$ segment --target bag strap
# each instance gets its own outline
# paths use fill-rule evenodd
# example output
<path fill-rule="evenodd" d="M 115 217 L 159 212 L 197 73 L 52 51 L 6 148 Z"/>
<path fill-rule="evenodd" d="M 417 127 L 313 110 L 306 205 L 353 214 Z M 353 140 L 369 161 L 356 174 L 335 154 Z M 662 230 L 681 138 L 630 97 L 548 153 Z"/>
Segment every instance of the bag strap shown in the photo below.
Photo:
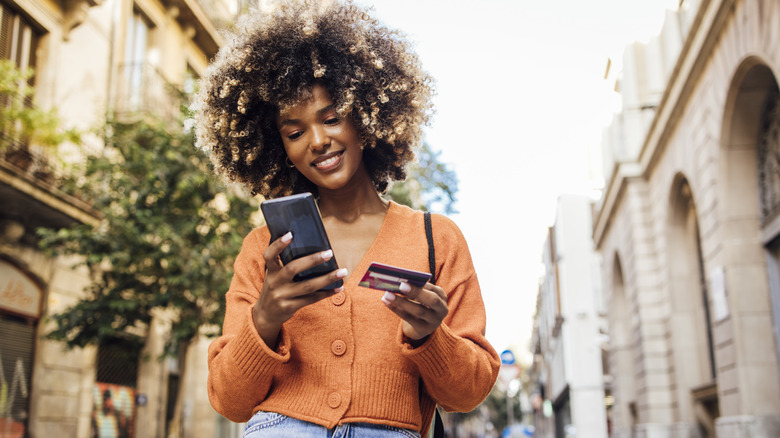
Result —
<path fill-rule="evenodd" d="M 424 217 L 426 236 L 427 241 L 428 245 L 428 255 L 429 267 L 431 274 L 431 278 L 430 283 L 435 284 L 436 275 L 435 258 L 435 249 L 433 239 L 431 216 L 430 212 L 425 212 Z"/>
<path fill-rule="evenodd" d="M 435 248 L 433 238 L 431 215 L 427 210 L 424 214 L 424 218 L 426 238 L 428 245 L 428 255 L 429 267 L 431 274 L 432 273 L 430 283 L 435 284 L 436 277 L 435 256 Z M 434 421 L 433 438 L 444 438 L 444 431 L 442 419 L 437 407 L 434 405 Z"/>

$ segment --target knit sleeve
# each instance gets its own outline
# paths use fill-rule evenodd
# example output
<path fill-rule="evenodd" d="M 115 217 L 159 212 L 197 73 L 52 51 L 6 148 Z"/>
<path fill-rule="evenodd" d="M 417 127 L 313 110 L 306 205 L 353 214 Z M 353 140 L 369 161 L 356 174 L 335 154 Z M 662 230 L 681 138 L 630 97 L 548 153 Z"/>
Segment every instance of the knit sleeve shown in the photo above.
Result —
<path fill-rule="evenodd" d="M 269 236 L 265 228 L 253 230 L 244 240 L 242 248 L 235 261 L 233 278 L 226 296 L 226 311 L 222 335 L 210 343 L 208 351 L 208 393 L 210 401 L 215 410 L 233 422 L 246 422 L 251 416 L 254 409 L 267 395 L 275 369 L 289 359 L 289 338 L 286 332 L 282 330 L 279 346 L 274 351 L 268 347 L 257 332 L 252 319 L 252 309 L 260 294 L 265 274 L 265 267 L 262 255 L 268 245 Z"/>
<path fill-rule="evenodd" d="M 426 390 L 436 402 L 447 410 L 465 412 L 472 410 L 488 396 L 497 378 L 500 365 L 499 355 L 485 338 L 486 315 L 479 284 L 466 241 L 458 227 L 450 219 L 434 214 L 433 222 L 437 275 L 436 284 L 443 288 L 448 297 L 448 313 L 440 327 L 431 334 L 424 344 L 415 349 L 406 344 L 402 352 L 418 365 Z"/>

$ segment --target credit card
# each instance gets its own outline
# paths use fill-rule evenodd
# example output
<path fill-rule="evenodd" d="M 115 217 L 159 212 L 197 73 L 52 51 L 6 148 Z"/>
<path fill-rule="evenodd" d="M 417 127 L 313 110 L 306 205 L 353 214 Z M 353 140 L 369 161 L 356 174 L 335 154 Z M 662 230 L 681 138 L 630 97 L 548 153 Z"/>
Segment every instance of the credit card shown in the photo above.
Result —
<path fill-rule="evenodd" d="M 430 278 L 430 273 L 411 270 L 383 264 L 375 262 L 372 262 L 360 282 L 358 286 L 397 293 L 401 293 L 400 288 L 401 283 L 407 283 L 421 288 Z"/>

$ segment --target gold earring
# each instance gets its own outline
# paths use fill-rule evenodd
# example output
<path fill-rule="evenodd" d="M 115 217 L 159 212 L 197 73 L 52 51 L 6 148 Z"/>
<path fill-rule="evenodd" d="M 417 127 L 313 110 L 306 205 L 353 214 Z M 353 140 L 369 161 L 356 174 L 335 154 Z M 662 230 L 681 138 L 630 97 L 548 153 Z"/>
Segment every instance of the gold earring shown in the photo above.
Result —
<path fill-rule="evenodd" d="M 286 163 L 289 168 L 295 168 L 295 165 L 290 161 L 289 157 L 286 157 Z"/>

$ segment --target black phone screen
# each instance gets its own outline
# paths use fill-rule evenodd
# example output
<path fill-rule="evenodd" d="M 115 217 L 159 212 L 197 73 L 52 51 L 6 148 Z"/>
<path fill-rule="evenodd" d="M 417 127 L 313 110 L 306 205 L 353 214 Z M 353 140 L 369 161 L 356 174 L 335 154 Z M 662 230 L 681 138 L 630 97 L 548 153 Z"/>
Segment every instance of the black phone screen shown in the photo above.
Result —
<path fill-rule="evenodd" d="M 293 238 L 292 242 L 281 254 L 282 263 L 286 264 L 293 260 L 304 256 L 331 249 L 329 241 L 322 222 L 319 210 L 311 193 L 303 193 L 265 201 L 260 205 L 271 235 L 272 242 L 288 232 L 292 232 Z M 334 255 L 330 260 L 295 275 L 294 281 L 300 281 L 320 276 L 339 268 Z M 322 289 L 335 289 L 343 284 L 343 280 L 339 280 Z"/>

